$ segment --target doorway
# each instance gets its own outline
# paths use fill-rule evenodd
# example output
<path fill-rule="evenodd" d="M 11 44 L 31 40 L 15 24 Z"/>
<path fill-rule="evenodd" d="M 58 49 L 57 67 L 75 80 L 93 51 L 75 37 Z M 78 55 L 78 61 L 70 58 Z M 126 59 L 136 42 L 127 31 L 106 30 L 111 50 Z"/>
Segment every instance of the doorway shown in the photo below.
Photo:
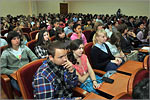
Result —
<path fill-rule="evenodd" d="M 60 14 L 62 14 L 67 15 L 68 13 L 68 3 L 60 3 Z"/>

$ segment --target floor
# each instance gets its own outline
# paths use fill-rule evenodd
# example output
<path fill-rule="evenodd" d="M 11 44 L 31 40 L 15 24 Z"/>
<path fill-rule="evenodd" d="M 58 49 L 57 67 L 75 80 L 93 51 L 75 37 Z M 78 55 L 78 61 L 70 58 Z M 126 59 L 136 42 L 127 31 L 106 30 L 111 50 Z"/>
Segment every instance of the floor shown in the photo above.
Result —
<path fill-rule="evenodd" d="M 3 90 L 2 88 L 1 90 L 0 93 L 1 91 L 0 99 L 8 99 Z"/>
<path fill-rule="evenodd" d="M 0 100 L 7 99 L 8 99 L 3 90 L 2 88 L 1 90 L 0 93 L 1 91 Z M 14 95 L 15 99 L 24 99 L 21 97 L 16 96 L 18 95 Z"/>

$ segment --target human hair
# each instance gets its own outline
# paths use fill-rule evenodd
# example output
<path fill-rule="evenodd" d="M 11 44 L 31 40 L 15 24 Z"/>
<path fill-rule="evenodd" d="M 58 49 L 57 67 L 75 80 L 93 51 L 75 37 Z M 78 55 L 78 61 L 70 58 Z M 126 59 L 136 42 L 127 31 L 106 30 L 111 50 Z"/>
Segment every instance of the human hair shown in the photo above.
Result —
<path fill-rule="evenodd" d="M 83 41 L 81 39 L 77 39 L 72 41 L 71 42 L 69 46 L 70 51 L 67 56 L 68 56 L 68 59 L 74 64 L 78 63 L 77 62 L 77 60 L 74 56 L 73 51 L 78 49 L 81 44 L 83 44 Z"/>
<path fill-rule="evenodd" d="M 99 26 L 103 26 L 104 25 L 100 22 L 96 22 L 94 25 L 94 31 L 97 31 L 97 29 Z"/>
<path fill-rule="evenodd" d="M 18 30 L 21 34 L 21 40 L 25 39 L 25 35 L 24 37 L 23 32 L 21 28 L 17 27 L 12 30 L 17 32 Z"/>
<path fill-rule="evenodd" d="M 50 40 L 46 41 L 44 39 L 44 33 L 49 31 L 45 30 L 41 30 L 38 35 L 38 40 L 37 38 L 36 46 L 40 45 L 41 46 L 45 48 L 47 47 L 45 47 L 49 42 L 50 44 Z"/>
<path fill-rule="evenodd" d="M 108 29 L 109 29 L 109 25 L 112 25 L 111 21 L 107 23 L 105 27 Z"/>
<path fill-rule="evenodd" d="M 57 41 L 53 41 L 52 43 L 49 43 L 47 47 L 48 55 L 51 55 L 53 58 L 55 55 L 55 50 L 58 49 L 66 49 L 67 46 L 65 42 L 59 41 L 55 40 Z"/>
<path fill-rule="evenodd" d="M 101 30 L 97 30 L 93 37 L 93 43 L 94 45 L 99 42 L 98 41 L 96 38 L 99 34 L 99 33 L 103 33 L 106 37 L 107 35 L 107 34 L 105 30 L 103 29 Z"/>
<path fill-rule="evenodd" d="M 20 40 L 20 46 L 21 44 L 21 36 L 18 32 L 14 31 L 10 31 L 8 34 L 7 38 L 8 48 L 12 47 L 12 45 L 11 40 L 15 37 L 19 36 Z"/>
<path fill-rule="evenodd" d="M 74 28 L 75 30 L 78 26 L 82 26 L 79 24 L 74 24 L 73 26 L 73 30 L 75 33 Z"/>
<path fill-rule="evenodd" d="M 67 20 L 69 21 L 66 23 L 70 24 L 74 22 L 72 20 Z"/>
<path fill-rule="evenodd" d="M 60 21 L 57 20 L 53 20 L 52 24 L 54 25 L 56 23 Z"/>
<path fill-rule="evenodd" d="M 128 29 L 127 25 L 125 24 L 123 24 L 119 26 L 118 29 L 118 30 L 121 34 L 124 33 L 125 30 Z"/>
<path fill-rule="evenodd" d="M 110 44 L 114 45 L 120 50 L 121 50 L 120 45 L 119 41 L 120 43 L 121 33 L 118 31 L 117 31 L 113 32 L 113 33 L 108 41 L 109 41 Z"/>
<path fill-rule="evenodd" d="M 137 84 L 136 85 L 133 89 L 133 91 L 132 95 L 133 99 L 149 99 L 149 78 L 146 78 L 142 80 Z"/>
<path fill-rule="evenodd" d="M 64 29 L 59 27 L 57 27 L 56 30 L 56 40 L 58 40 L 62 41 L 66 39 L 67 39 L 66 34 L 64 33 Z M 60 38 L 59 35 L 60 34 L 63 33 L 66 35 L 65 36 L 64 38 Z"/>
<path fill-rule="evenodd" d="M 137 27 L 140 27 L 141 24 L 145 24 L 143 22 L 139 22 L 137 25 Z"/>
<path fill-rule="evenodd" d="M 135 29 L 132 27 L 128 27 L 128 31 L 133 31 Z"/>

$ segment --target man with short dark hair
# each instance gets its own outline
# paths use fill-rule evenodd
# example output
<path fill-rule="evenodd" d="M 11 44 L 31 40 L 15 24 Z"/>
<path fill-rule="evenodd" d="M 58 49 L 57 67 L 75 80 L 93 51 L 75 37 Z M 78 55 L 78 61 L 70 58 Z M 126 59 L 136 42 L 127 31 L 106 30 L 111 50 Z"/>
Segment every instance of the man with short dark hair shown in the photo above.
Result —
<path fill-rule="evenodd" d="M 43 62 L 43 63 L 39 68 L 36 73 L 34 77 L 33 83 L 34 93 L 34 98 L 37 99 L 45 99 L 45 98 L 50 99 L 61 98 L 59 99 L 67 98 L 71 98 L 72 96 L 72 88 L 76 87 L 76 86 L 78 82 L 78 77 L 74 68 L 72 67 L 72 63 L 68 61 L 67 54 L 66 46 L 64 42 L 56 41 L 50 44 L 49 44 L 48 48 L 48 52 L 49 56 L 47 60 Z"/>

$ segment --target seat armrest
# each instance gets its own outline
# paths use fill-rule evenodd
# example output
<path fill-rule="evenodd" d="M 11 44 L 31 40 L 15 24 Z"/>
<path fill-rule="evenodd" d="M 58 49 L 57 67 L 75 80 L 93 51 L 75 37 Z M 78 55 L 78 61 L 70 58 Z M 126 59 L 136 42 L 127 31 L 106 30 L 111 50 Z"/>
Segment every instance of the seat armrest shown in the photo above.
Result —
<path fill-rule="evenodd" d="M 83 88 L 78 87 L 74 87 L 76 88 L 73 88 L 73 92 L 76 96 L 80 97 L 84 97 L 90 92 L 86 92 L 88 91 L 81 89 Z"/>
<path fill-rule="evenodd" d="M 11 85 L 10 79 L 7 75 L 3 74 L 1 74 L 1 84 L 2 88 L 7 96 L 9 100 L 10 99 L 14 99 L 13 91 Z"/>
<path fill-rule="evenodd" d="M 1 74 L 1 79 L 5 81 L 6 82 L 10 81 L 10 79 L 7 75 L 3 74 Z"/>
<path fill-rule="evenodd" d="M 102 75 L 103 76 L 106 72 L 101 70 L 93 69 L 93 71 L 97 74 L 101 76 Z"/>

